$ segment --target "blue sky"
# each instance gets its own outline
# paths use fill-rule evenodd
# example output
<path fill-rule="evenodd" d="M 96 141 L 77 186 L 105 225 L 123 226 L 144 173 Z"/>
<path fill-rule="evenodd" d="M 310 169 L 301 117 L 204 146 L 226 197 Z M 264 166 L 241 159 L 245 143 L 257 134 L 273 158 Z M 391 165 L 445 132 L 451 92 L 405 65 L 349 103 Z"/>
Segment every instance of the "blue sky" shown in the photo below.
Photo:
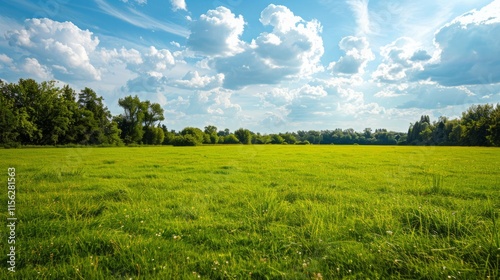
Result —
<path fill-rule="evenodd" d="M 500 103 L 500 1 L 437 1 L 324 0 L 306 1 L 254 1 L 232 0 L 199 1 L 181 0 L 160 1 L 150 0 L 105 0 L 71 1 L 67 0 L 15 1 L 0 0 L 0 79 L 14 83 L 20 78 L 33 78 L 39 81 L 55 80 L 79 90 L 89 86 L 102 96 L 113 114 L 119 114 L 118 99 L 128 95 L 137 95 L 142 99 L 160 103 L 165 110 L 165 123 L 169 129 L 179 130 L 187 126 L 203 127 L 209 125 L 233 130 L 243 127 L 253 131 L 267 133 L 315 129 L 353 128 L 360 131 L 366 127 L 404 131 L 424 113 L 435 119 L 440 116 L 457 117 L 471 104 Z"/>

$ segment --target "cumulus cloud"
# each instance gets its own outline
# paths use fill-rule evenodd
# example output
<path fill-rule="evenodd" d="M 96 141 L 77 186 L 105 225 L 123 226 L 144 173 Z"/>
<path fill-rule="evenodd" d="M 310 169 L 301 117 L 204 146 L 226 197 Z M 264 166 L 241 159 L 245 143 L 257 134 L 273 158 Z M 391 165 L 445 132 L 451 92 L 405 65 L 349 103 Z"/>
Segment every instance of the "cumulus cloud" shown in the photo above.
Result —
<path fill-rule="evenodd" d="M 140 75 L 133 79 L 127 81 L 126 85 L 121 88 L 125 92 L 135 92 L 139 93 L 140 92 L 157 93 L 161 91 L 168 83 L 168 79 L 161 74 L 153 71 L 152 72 L 144 73 Z"/>
<path fill-rule="evenodd" d="M 500 40 L 500 1 L 497 0 L 479 10 L 475 10 L 458 17 L 441 28 L 435 35 L 435 43 L 440 51 L 439 61 L 426 66 L 424 71 L 417 75 L 417 79 L 429 79 L 445 86 L 451 86 L 481 84 L 488 84 L 500 82 Z"/>
<path fill-rule="evenodd" d="M 147 71 L 153 71 L 160 72 L 172 68 L 175 64 L 175 60 L 172 54 L 169 50 L 165 49 L 157 49 L 152 45 L 145 53 L 143 58 L 145 63 L 141 64 L 141 69 L 136 69 L 140 72 Z"/>
<path fill-rule="evenodd" d="M 420 48 L 417 42 L 410 38 L 402 37 L 387 45 L 382 47 L 380 53 L 383 57 L 383 61 L 372 74 L 373 79 L 378 82 L 392 83 L 405 81 L 411 78 L 412 74 L 423 69 L 423 65 L 431 59 L 431 56 L 424 50 Z"/>
<path fill-rule="evenodd" d="M 277 87 L 270 90 L 270 91 L 259 94 L 260 97 L 264 104 L 268 104 L 276 106 L 281 106 L 289 104 L 295 97 L 296 99 L 296 92 L 292 91 L 287 88 Z"/>
<path fill-rule="evenodd" d="M 275 84 L 285 79 L 300 76 L 304 77 L 322 70 L 320 59 L 324 52 L 323 43 L 321 36 L 322 28 L 317 20 L 306 21 L 295 15 L 287 7 L 271 4 L 262 11 L 260 19 L 262 24 L 272 26 L 274 30 L 270 33 L 262 33 L 248 45 L 245 51 L 229 57 L 216 59 L 214 64 L 217 71 L 225 75 L 224 86 L 228 88 L 239 88 L 253 84 Z"/>
<path fill-rule="evenodd" d="M 314 85 L 307 84 L 295 89 L 283 88 L 285 87 L 274 88 L 267 92 L 259 94 L 260 98 L 266 103 L 273 104 L 271 105 L 277 106 L 290 105 L 294 100 L 301 99 L 305 99 L 318 100 L 328 95 L 324 88 L 320 85 Z"/>
<path fill-rule="evenodd" d="M 115 49 L 101 49 L 100 56 L 103 62 L 107 64 L 110 63 L 118 63 L 122 62 L 128 64 L 133 64 L 138 65 L 143 63 L 142 54 L 138 50 L 132 49 L 127 49 L 123 47 L 119 50 Z"/>
<path fill-rule="evenodd" d="M 0 54 L 0 62 L 6 64 L 12 64 L 13 60 L 8 56 L 5 54 Z"/>
<path fill-rule="evenodd" d="M 80 76 L 83 79 L 101 80 L 101 72 L 93 66 L 90 61 L 90 55 L 95 51 L 100 39 L 93 36 L 93 33 L 87 30 L 82 30 L 70 22 L 59 22 L 44 18 L 41 19 L 29 19 L 25 21 L 25 27 L 22 29 L 9 31 L 4 35 L 11 45 L 27 51 L 39 61 L 46 65 L 56 64 L 62 67 L 77 78 Z"/>
<path fill-rule="evenodd" d="M 24 72 L 32 75 L 37 78 L 39 78 L 43 80 L 48 80 L 53 78 L 51 71 L 48 67 L 41 65 L 37 59 L 33 58 L 26 58 L 24 62 L 21 67 L 21 68 Z"/>
<path fill-rule="evenodd" d="M 170 2 L 172 6 L 172 10 L 175 11 L 179 10 L 183 10 L 187 11 L 187 7 L 185 1 L 186 0 L 170 0 Z"/>
<path fill-rule="evenodd" d="M 347 74 L 363 74 L 367 63 L 375 58 L 370 48 L 369 47 L 369 43 L 365 37 L 360 38 L 352 36 L 342 38 L 339 44 L 341 50 L 345 51 L 346 55 L 341 57 L 338 62 L 333 62 L 329 65 L 328 69 L 333 71 L 334 73 Z"/>
<path fill-rule="evenodd" d="M 4 54 L 0 54 L 0 69 L 7 67 L 11 69 L 11 70 L 15 70 L 17 68 L 15 68 L 13 59 L 8 56 L 9 55 Z"/>
<path fill-rule="evenodd" d="M 204 76 L 200 75 L 197 71 L 190 71 L 180 80 L 175 81 L 174 83 L 177 87 L 189 89 L 202 89 L 207 90 L 222 86 L 224 75 L 222 74 L 218 74 L 214 76 Z"/>
<path fill-rule="evenodd" d="M 164 72 L 173 68 L 176 64 L 173 54 L 167 49 L 158 49 L 154 46 L 150 46 L 141 52 L 135 49 L 127 49 L 122 47 L 120 50 L 114 49 L 100 49 L 99 56 L 103 63 L 109 64 L 110 63 L 125 63 L 128 69 L 138 74 L 146 73 L 152 76 L 162 76 Z"/>
<path fill-rule="evenodd" d="M 243 51 L 244 42 L 240 41 L 240 37 L 244 30 L 245 23 L 242 15 L 236 16 L 228 9 L 224 7 L 219 7 L 214 10 L 209 10 L 206 14 L 202 14 L 198 20 L 193 22 L 191 28 L 191 33 L 188 38 L 187 45 L 190 49 L 204 55 L 215 56 L 229 56 Z"/>
<path fill-rule="evenodd" d="M 219 88 L 213 90 L 207 91 L 198 91 L 194 94 L 189 97 L 188 101 L 188 107 L 182 111 L 188 114 L 207 114 L 218 115 L 231 116 L 241 111 L 240 105 L 232 103 L 231 100 L 232 91 Z"/>
<path fill-rule="evenodd" d="M 158 49 L 153 46 L 140 51 L 133 49 L 120 48 L 119 50 L 115 49 L 102 49 L 97 53 L 96 57 L 99 57 L 101 63 L 108 65 L 117 64 L 122 64 L 123 69 L 128 69 L 131 73 L 137 75 L 134 79 L 128 80 L 125 86 L 123 86 L 123 90 L 134 92 L 151 92 L 156 93 L 167 85 L 169 80 L 166 76 L 169 72 L 176 64 L 174 57 L 170 51 L 166 49 Z"/>

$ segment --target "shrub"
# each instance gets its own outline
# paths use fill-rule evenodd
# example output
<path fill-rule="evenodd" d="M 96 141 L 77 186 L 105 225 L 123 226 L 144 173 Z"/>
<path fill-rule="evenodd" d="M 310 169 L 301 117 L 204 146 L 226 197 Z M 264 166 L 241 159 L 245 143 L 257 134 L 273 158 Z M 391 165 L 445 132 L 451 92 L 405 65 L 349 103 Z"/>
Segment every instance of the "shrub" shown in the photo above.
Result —
<path fill-rule="evenodd" d="M 191 135 L 186 135 L 184 136 L 176 136 L 173 140 L 172 142 L 173 146 L 196 146 L 202 144 L 196 138 Z"/>

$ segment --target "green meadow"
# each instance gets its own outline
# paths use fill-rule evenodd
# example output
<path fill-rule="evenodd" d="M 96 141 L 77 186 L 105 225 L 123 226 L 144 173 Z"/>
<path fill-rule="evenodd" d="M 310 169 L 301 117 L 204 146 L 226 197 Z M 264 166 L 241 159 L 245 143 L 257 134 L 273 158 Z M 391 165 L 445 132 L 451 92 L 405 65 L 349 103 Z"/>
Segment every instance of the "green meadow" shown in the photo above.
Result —
<path fill-rule="evenodd" d="M 227 145 L 188 147 L 55 148 L 0 149 L 0 163 L 3 185 L 1 220 L 1 279 L 346 279 L 500 279 L 500 148 L 371 146 Z M 16 168 L 16 257 L 15 272 L 8 271 L 7 182 L 9 166 Z"/>

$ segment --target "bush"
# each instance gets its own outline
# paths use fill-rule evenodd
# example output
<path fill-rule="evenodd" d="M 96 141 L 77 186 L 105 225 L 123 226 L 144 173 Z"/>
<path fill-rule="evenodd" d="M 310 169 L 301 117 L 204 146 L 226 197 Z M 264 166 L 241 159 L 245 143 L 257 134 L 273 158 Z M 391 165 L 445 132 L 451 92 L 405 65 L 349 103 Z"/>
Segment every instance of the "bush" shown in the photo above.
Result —
<path fill-rule="evenodd" d="M 224 140 L 224 144 L 236 144 L 240 143 L 240 142 L 237 137 L 233 134 L 231 134 L 226 136 L 225 136 Z"/>
<path fill-rule="evenodd" d="M 308 145 L 311 143 L 307 140 L 305 140 L 303 141 L 298 142 L 295 144 L 300 145 Z"/>
<path fill-rule="evenodd" d="M 191 135 L 186 135 L 184 136 L 176 136 L 173 140 L 172 142 L 173 146 L 196 146 L 202 144 L 201 142 L 197 141 L 197 139 Z"/>

